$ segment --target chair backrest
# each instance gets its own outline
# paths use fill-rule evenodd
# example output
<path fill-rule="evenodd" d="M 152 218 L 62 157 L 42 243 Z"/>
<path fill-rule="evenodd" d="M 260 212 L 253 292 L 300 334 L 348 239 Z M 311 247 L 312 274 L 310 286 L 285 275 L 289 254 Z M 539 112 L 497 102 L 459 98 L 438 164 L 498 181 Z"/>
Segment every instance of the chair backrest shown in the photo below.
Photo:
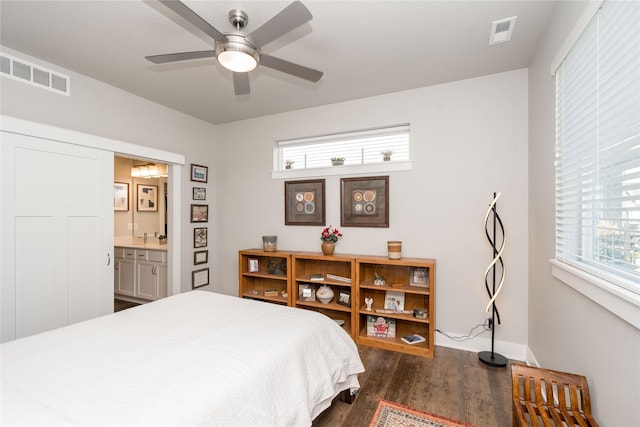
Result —
<path fill-rule="evenodd" d="M 533 403 L 539 412 L 551 409 L 549 415 L 557 421 L 565 420 L 566 423 L 576 417 L 591 419 L 591 404 L 587 380 L 585 376 L 541 368 L 527 366 L 522 364 L 512 363 L 511 368 L 514 405 L 527 408 L 528 403 L 531 408 Z M 529 409 L 529 416 L 533 415 Z"/>

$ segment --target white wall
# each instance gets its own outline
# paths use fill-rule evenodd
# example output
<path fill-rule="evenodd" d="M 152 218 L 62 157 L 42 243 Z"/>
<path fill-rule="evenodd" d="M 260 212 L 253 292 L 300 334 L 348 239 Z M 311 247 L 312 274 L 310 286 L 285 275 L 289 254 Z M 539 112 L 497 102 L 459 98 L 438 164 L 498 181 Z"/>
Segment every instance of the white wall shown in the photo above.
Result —
<path fill-rule="evenodd" d="M 181 270 L 181 287 L 183 291 L 191 289 L 191 272 L 193 268 L 193 225 L 188 222 L 193 183 L 189 181 L 190 173 L 190 163 L 213 166 L 215 157 L 216 126 L 175 111 L 56 65 L 33 58 L 5 47 L 1 47 L 3 52 L 49 68 L 70 76 L 71 93 L 68 97 L 6 78 L 1 78 L 0 113 L 6 115 L 148 147 L 155 148 L 184 155 L 186 160 L 186 167 L 182 168 L 181 175 L 182 184 L 181 188 L 182 200 L 179 207 L 183 219 L 181 246 L 182 257 Z M 208 184 L 200 185 L 207 188 L 207 199 L 211 204 L 215 197 L 215 183 L 210 179 Z M 213 224 L 209 223 L 210 241 L 216 237 Z"/>
<path fill-rule="evenodd" d="M 344 228 L 336 252 L 386 255 L 386 240 L 402 240 L 404 256 L 435 258 L 437 279 L 436 314 L 438 328 L 454 334 L 467 334 L 472 327 L 485 321 L 484 307 L 488 299 L 484 290 L 484 272 L 493 255 L 484 233 L 483 219 L 494 191 L 503 193 L 498 209 L 506 228 L 507 242 L 504 258 L 507 274 L 505 287 L 498 301 L 503 323 L 496 332 L 497 351 L 506 356 L 524 360 L 527 338 L 527 87 L 527 70 L 505 73 L 414 90 L 221 125 L 218 129 L 220 155 L 216 164 L 217 197 L 215 205 L 217 225 L 215 290 L 226 294 L 237 295 L 237 250 L 261 246 L 261 235 L 278 235 L 278 249 L 320 251 L 320 227 L 284 226 L 284 180 L 271 180 L 272 150 L 275 140 L 409 122 L 414 163 L 412 171 L 390 173 L 390 228 Z M 328 176 L 326 180 L 326 223 L 340 227 L 340 176 Z M 438 337 L 438 343 L 475 350 L 490 350 L 490 335 L 460 344 Z"/>
<path fill-rule="evenodd" d="M 529 218 L 530 253 L 529 276 L 529 344 L 533 358 L 544 367 L 583 374 L 588 377 L 593 408 L 597 421 L 604 426 L 628 427 L 640 425 L 640 331 L 582 295 L 552 277 L 549 261 L 554 257 L 554 155 L 555 133 L 554 125 L 555 93 L 554 80 L 550 74 L 551 62 L 585 7 L 587 2 L 562 2 L 539 45 L 530 67 Z"/>

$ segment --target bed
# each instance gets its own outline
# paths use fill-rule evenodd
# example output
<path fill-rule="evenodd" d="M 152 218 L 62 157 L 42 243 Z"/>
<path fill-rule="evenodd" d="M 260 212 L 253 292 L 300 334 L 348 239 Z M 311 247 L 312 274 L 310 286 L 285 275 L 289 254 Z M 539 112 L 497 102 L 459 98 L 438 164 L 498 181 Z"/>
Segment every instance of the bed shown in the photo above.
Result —
<path fill-rule="evenodd" d="M 343 390 L 352 393 L 359 387 L 357 376 L 364 369 L 353 340 L 333 320 L 319 313 L 202 291 L 192 291 L 70 326 L 1 344 L 1 425 L 155 425 L 280 426 L 308 426 Z"/>

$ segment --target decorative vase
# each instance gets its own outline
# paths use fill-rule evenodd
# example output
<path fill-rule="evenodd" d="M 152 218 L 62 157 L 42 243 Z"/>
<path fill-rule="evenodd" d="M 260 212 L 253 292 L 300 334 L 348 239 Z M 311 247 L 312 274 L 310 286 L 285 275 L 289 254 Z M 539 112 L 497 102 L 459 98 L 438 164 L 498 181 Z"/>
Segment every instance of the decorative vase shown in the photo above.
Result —
<path fill-rule="evenodd" d="M 325 304 L 330 303 L 334 296 L 334 292 L 329 286 L 325 285 L 321 285 L 316 291 L 316 297 L 321 303 Z"/>
<path fill-rule="evenodd" d="M 262 236 L 263 242 L 263 251 L 268 252 L 273 252 L 277 251 L 277 236 Z"/>
<path fill-rule="evenodd" d="M 334 251 L 335 247 L 335 243 L 333 242 L 322 242 L 322 251 L 324 255 L 332 255 Z"/>
<path fill-rule="evenodd" d="M 388 241 L 388 258 L 391 259 L 401 259 L 402 242 L 400 241 Z"/>

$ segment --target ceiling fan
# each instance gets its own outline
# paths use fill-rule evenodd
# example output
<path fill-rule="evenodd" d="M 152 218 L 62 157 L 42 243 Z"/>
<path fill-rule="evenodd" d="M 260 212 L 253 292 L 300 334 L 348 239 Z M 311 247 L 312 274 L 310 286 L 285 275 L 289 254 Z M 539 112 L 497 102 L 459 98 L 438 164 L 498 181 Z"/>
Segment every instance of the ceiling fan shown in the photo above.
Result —
<path fill-rule="evenodd" d="M 215 57 L 221 65 L 233 72 L 234 90 L 236 95 L 242 95 L 250 93 L 248 72 L 256 68 L 259 64 L 309 81 L 316 82 L 322 77 L 323 72 L 284 60 L 261 52 L 262 47 L 312 19 L 311 13 L 301 2 L 296 0 L 261 26 L 249 34 L 242 34 L 239 30 L 245 27 L 248 21 L 248 15 L 242 10 L 236 9 L 229 11 L 229 20 L 236 30 L 235 32 L 221 33 L 183 3 L 177 0 L 159 0 L 159 2 L 214 39 L 214 50 L 184 52 L 145 56 L 148 61 L 158 64 L 193 59 Z"/>

